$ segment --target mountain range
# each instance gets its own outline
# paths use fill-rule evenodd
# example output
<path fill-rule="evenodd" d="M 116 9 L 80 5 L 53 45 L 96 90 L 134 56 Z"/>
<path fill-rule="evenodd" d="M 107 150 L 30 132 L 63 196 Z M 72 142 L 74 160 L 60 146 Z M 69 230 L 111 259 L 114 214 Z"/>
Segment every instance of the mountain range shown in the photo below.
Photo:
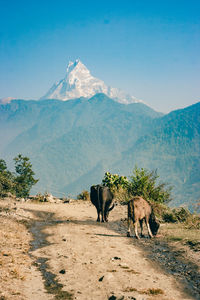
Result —
<path fill-rule="evenodd" d="M 136 164 L 140 167 L 158 170 L 161 180 L 174 186 L 173 193 L 173 205 L 185 204 L 190 206 L 200 199 L 200 176 L 199 172 L 200 166 L 200 119 L 200 103 L 165 115 L 156 112 L 144 104 L 136 103 L 125 105 L 112 100 L 103 94 L 98 94 L 89 99 L 81 98 L 75 100 L 63 101 L 56 100 L 36 101 L 13 100 L 8 104 L 0 105 L 0 115 L 1 141 L 0 150 L 1 158 L 5 159 L 10 167 L 13 157 L 20 153 L 30 157 L 36 177 L 40 179 L 32 192 L 43 192 L 47 191 L 56 194 L 76 195 L 84 189 L 89 189 L 90 185 L 101 182 L 106 171 L 129 176 Z"/>
<path fill-rule="evenodd" d="M 32 193 L 43 192 L 50 192 L 55 195 L 70 195 L 75 196 L 84 189 L 88 189 L 93 184 L 100 183 L 106 171 L 123 175 L 130 176 L 135 165 L 146 168 L 150 170 L 157 169 L 161 181 L 166 182 L 173 186 L 172 194 L 173 198 L 171 205 L 175 206 L 185 204 L 192 210 L 200 198 L 200 103 L 170 113 L 165 115 L 155 111 L 144 103 L 138 101 L 133 97 L 130 104 L 125 96 L 120 98 L 119 94 L 114 100 L 103 93 L 96 93 L 99 89 L 98 85 L 104 86 L 103 82 L 93 78 L 80 61 L 76 61 L 68 65 L 66 77 L 40 100 L 15 100 L 3 101 L 0 105 L 0 157 L 6 160 L 9 168 L 11 168 L 13 158 L 20 153 L 30 158 L 34 170 L 39 181 L 33 188 Z M 82 97 L 74 98 L 76 94 Z M 51 99 L 54 95 L 58 99 Z"/>

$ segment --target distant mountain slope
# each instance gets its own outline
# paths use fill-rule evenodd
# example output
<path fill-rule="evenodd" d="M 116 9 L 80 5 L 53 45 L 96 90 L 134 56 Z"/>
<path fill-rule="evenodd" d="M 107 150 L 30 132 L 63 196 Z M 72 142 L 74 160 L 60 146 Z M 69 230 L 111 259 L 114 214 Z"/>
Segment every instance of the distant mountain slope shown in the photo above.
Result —
<path fill-rule="evenodd" d="M 40 180 L 33 190 L 34 193 L 38 191 L 49 191 L 55 194 L 62 193 L 76 195 L 83 189 L 88 189 L 90 185 L 101 181 L 105 171 L 118 173 L 129 177 L 136 163 L 139 167 L 145 167 L 149 169 L 158 169 L 158 173 L 164 182 L 168 182 L 174 186 L 174 204 L 186 203 L 191 207 L 194 202 L 200 198 L 200 176 L 199 172 L 200 166 L 200 103 L 165 115 L 156 112 L 144 104 L 136 103 L 125 105 L 112 100 L 103 94 L 97 94 L 90 99 L 82 98 L 67 101 L 51 100 L 31 101 L 15 100 L 0 106 L 0 126 L 1 130 L 0 157 L 7 160 L 9 166 L 14 156 L 20 153 L 29 156 L 37 176 Z"/>
<path fill-rule="evenodd" d="M 124 152 L 118 163 L 115 164 L 115 170 L 120 170 L 125 173 L 129 173 L 131 171 L 128 164 L 133 165 L 136 161 L 138 165 L 151 169 L 157 168 L 160 175 L 163 181 L 168 182 L 174 187 L 174 204 L 179 205 L 182 203 L 189 204 L 190 208 L 195 199 L 197 202 L 200 198 L 200 114 L 200 103 L 196 104 L 181 110 L 174 111 L 158 119 L 154 120 L 153 124 L 152 131 L 145 135 L 140 137 L 129 150 Z"/>
<path fill-rule="evenodd" d="M 1 156 L 5 157 L 9 162 L 16 154 L 21 153 L 30 157 L 37 175 L 40 179 L 37 189 L 48 190 L 55 186 L 57 191 L 62 190 L 80 177 L 94 169 L 97 164 L 103 163 L 106 171 L 121 153 L 121 152 L 129 148 L 136 139 L 148 129 L 153 119 L 161 115 L 145 105 L 140 103 L 125 105 L 116 102 L 109 98 L 103 94 L 98 94 L 88 100 L 82 98 L 65 102 L 56 100 L 34 101 L 29 102 L 20 100 L 13 101 L 9 104 L 0 107 L 0 126 L 7 128 L 10 139 L 5 143 L 1 149 Z M 16 128 L 18 134 L 12 135 L 13 128 Z M 78 193 L 79 189 L 75 189 L 74 193 Z M 88 181 L 92 183 L 92 177 Z"/>

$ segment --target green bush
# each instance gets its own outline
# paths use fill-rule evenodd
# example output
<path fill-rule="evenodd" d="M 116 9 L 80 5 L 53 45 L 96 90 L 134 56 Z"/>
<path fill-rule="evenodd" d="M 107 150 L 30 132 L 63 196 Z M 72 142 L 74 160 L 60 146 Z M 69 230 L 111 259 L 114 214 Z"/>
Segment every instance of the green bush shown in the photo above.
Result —
<path fill-rule="evenodd" d="M 88 201 L 90 198 L 89 192 L 87 190 L 83 190 L 77 197 L 78 200 L 81 200 Z"/>
<path fill-rule="evenodd" d="M 47 197 L 46 199 L 47 193 L 43 194 L 41 193 L 37 193 L 36 197 L 35 198 L 36 201 L 43 202 L 47 202 Z"/>
<path fill-rule="evenodd" d="M 128 186 L 128 191 L 130 195 L 135 196 L 142 196 L 144 199 L 160 203 L 167 203 L 172 200 L 171 199 L 171 187 L 167 187 L 167 183 L 157 183 L 157 180 L 159 177 L 156 170 L 152 171 L 148 171 L 148 170 L 143 168 L 139 169 L 136 165 L 135 167 L 132 176 L 130 176 L 130 180 Z"/>
<path fill-rule="evenodd" d="M 176 223 L 178 221 L 175 215 L 172 211 L 167 211 L 169 212 L 165 212 L 162 214 L 162 218 L 164 222 L 171 223 Z"/>
<path fill-rule="evenodd" d="M 183 207 L 178 207 L 180 208 L 175 208 L 174 207 L 173 212 L 179 222 L 184 223 L 182 222 L 186 222 L 191 215 L 191 214 L 188 209 Z"/>
<path fill-rule="evenodd" d="M 152 171 L 149 171 L 143 168 L 139 169 L 136 165 L 133 171 L 133 174 L 128 181 L 126 176 L 121 176 L 117 174 L 111 174 L 110 172 L 106 172 L 102 181 L 103 186 L 108 186 L 117 197 L 120 198 L 120 193 L 124 195 L 124 199 L 123 202 L 127 202 L 131 197 L 136 196 L 141 196 L 146 200 L 155 202 L 160 203 L 168 203 L 171 199 L 171 187 L 167 187 L 167 184 L 163 183 L 157 183 L 157 180 L 159 177 L 156 170 Z"/>

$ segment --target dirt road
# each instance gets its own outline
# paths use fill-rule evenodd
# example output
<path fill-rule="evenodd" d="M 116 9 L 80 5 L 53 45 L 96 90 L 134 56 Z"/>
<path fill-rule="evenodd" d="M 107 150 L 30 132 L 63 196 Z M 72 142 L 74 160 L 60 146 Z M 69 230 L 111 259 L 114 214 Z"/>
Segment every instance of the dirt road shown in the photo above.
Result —
<path fill-rule="evenodd" d="M 96 211 L 94 206 L 87 202 L 74 202 L 67 204 L 47 204 L 17 203 L 12 210 L 19 220 L 20 224 L 24 222 L 30 232 L 24 236 L 24 242 L 30 243 L 29 256 L 24 263 L 24 279 L 20 281 L 20 288 L 18 294 L 9 294 L 5 285 L 1 288 L 0 299 L 26 299 L 31 300 L 66 299 L 91 300 L 117 299 L 158 300 L 175 300 L 198 299 L 198 292 L 196 287 L 189 284 L 184 276 L 180 277 L 178 271 L 174 276 L 164 269 L 153 254 L 151 260 L 151 251 L 155 254 L 159 244 L 158 239 L 138 241 L 133 238 L 127 238 L 125 228 L 122 219 L 126 217 L 126 206 L 117 206 L 110 214 L 109 223 L 96 223 Z M 165 253 L 166 249 L 160 249 L 160 254 Z M 13 217 L 11 212 L 7 219 Z"/>

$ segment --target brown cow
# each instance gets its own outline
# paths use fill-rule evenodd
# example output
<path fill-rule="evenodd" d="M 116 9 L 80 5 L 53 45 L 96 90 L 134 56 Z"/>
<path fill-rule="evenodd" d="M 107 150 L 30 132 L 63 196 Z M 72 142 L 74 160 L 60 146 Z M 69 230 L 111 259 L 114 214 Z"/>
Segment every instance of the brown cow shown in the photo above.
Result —
<path fill-rule="evenodd" d="M 137 196 L 136 196 L 128 202 L 128 227 L 127 236 L 130 237 L 130 222 L 132 219 L 134 226 L 135 232 L 135 236 L 139 239 L 138 231 L 137 230 L 138 222 L 140 222 L 141 232 L 141 238 L 143 235 L 143 221 L 145 220 L 146 225 L 148 230 L 149 237 L 151 238 L 156 235 L 160 225 L 155 219 L 155 214 L 154 216 L 153 210 L 149 203 L 141 197 Z"/>

